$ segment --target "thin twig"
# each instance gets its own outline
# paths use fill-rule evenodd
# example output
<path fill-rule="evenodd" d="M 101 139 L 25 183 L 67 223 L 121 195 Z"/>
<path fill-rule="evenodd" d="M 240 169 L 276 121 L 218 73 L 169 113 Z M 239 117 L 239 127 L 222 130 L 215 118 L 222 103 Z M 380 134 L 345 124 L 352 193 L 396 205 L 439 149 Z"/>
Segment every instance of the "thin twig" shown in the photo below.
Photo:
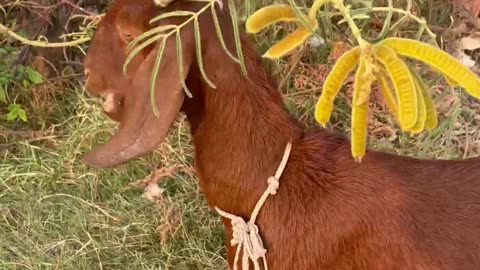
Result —
<path fill-rule="evenodd" d="M 279 84 L 279 88 L 280 90 L 283 89 L 284 85 L 291 75 L 296 68 L 298 64 L 301 59 L 301 57 L 303 54 L 305 47 L 302 48 L 302 49 L 297 52 L 297 56 L 290 67 L 288 71 L 282 79 Z"/>
<path fill-rule="evenodd" d="M 4 25 L 0 23 L 0 34 L 6 34 L 15 39 L 23 43 L 24 44 L 37 47 L 48 48 L 54 48 L 73 47 L 77 46 L 90 40 L 90 38 L 80 38 L 76 40 L 67 42 L 55 43 L 51 43 L 44 41 L 38 41 L 30 40 L 19 35 L 14 32 Z"/>
<path fill-rule="evenodd" d="M 319 92 L 321 91 L 321 87 L 313 87 L 315 88 L 304 90 L 303 90 L 291 93 L 283 94 L 284 97 L 290 97 L 300 95 L 310 94 L 309 95 L 314 93 Z"/>
<path fill-rule="evenodd" d="M 352 14 L 359 13 L 367 11 L 368 12 L 393 12 L 405 15 L 403 18 L 408 18 L 412 19 L 421 25 L 427 25 L 427 24 L 425 20 L 426 19 L 420 18 L 411 13 L 411 11 L 398 8 L 380 7 L 374 7 L 374 8 L 350 10 Z M 342 16 L 342 12 L 333 12 L 331 13 L 327 13 L 325 16 L 331 17 L 336 16 Z M 428 34 L 429 34 L 431 38 L 435 38 L 436 34 L 432 32 L 429 28 L 430 27 L 426 27 L 426 30 Z M 395 25 L 391 27 L 393 28 L 397 27 Z"/>
<path fill-rule="evenodd" d="M 62 1 L 58 4 L 66 4 L 72 7 L 77 10 L 81 10 L 80 11 L 91 16 L 93 16 L 97 15 L 79 6 L 78 5 L 67 0 L 60 0 Z"/>

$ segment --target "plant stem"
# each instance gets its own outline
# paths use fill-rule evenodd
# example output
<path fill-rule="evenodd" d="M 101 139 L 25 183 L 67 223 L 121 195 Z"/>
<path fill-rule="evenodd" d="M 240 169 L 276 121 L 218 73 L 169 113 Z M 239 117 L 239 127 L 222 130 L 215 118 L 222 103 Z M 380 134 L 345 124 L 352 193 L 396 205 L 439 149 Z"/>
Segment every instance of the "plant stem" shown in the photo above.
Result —
<path fill-rule="evenodd" d="M 341 15 L 343 15 L 344 19 L 348 24 L 352 32 L 352 34 L 355 38 L 362 49 L 366 48 L 369 43 L 362 38 L 360 29 L 358 27 L 350 14 L 350 9 L 346 6 L 344 5 L 343 0 L 339 0 L 335 1 L 335 7 L 340 11 Z"/>
<path fill-rule="evenodd" d="M 10 30 L 9 28 L 4 25 L 0 23 L 0 34 L 4 34 L 8 35 L 24 44 L 37 47 L 50 48 L 68 47 L 77 46 L 90 40 L 90 38 L 80 38 L 76 40 L 67 42 L 55 43 L 51 43 L 44 41 L 40 41 L 30 40 L 23 37 Z"/>
<path fill-rule="evenodd" d="M 380 7 L 375 7 L 377 8 L 372 8 L 371 11 L 376 12 L 387 12 L 391 10 L 392 11 L 397 13 L 402 14 L 411 19 L 412 19 L 421 25 L 427 25 L 427 24 L 425 20 L 426 19 L 420 18 L 412 14 L 409 10 L 405 10 L 396 8 Z M 433 38 L 437 37 L 436 36 L 427 26 L 426 29 L 426 30 L 429 35 Z"/>
<path fill-rule="evenodd" d="M 393 12 L 404 15 L 408 18 L 412 19 L 416 22 L 421 25 L 427 25 L 426 21 L 425 20 L 414 15 L 408 10 L 400 9 L 400 8 L 378 7 L 374 7 L 372 8 L 366 8 L 356 9 L 351 11 L 354 15 L 355 13 L 374 12 Z M 344 16 L 344 14 L 341 10 L 340 12 L 330 12 L 332 13 L 323 12 L 325 17 L 342 16 Z M 430 37 L 434 39 L 436 36 L 427 26 L 426 30 Z M 319 15 L 322 16 L 322 14 Z"/>
<path fill-rule="evenodd" d="M 182 28 L 192 21 L 197 19 L 199 15 L 206 11 L 211 5 L 216 3 L 218 1 L 214 0 L 212 0 L 197 12 L 192 14 L 189 18 L 179 25 L 173 30 L 167 34 L 165 35 L 165 39 L 166 39 L 175 33 L 177 33 Z"/>

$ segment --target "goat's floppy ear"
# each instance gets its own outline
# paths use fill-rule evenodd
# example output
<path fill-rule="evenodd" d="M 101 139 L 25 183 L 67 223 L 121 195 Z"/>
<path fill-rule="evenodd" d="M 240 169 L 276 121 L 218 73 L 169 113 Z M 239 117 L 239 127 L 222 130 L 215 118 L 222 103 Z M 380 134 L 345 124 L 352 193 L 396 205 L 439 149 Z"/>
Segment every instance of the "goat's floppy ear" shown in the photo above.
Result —
<path fill-rule="evenodd" d="M 83 162 L 90 166 L 100 168 L 116 167 L 129 161 L 143 156 L 153 151 L 165 138 L 170 127 L 178 115 L 184 100 L 185 94 L 181 85 L 177 60 L 175 37 L 171 36 L 166 42 L 162 61 L 155 85 L 155 100 L 158 110 L 158 118 L 154 113 L 150 97 L 150 80 L 160 43 L 155 47 L 143 61 L 132 79 L 126 79 L 122 87 L 130 87 L 124 102 L 124 113 L 117 133 L 112 136 L 106 143 L 98 146 L 83 157 Z M 192 27 L 184 27 L 181 33 L 183 68 L 185 79 L 194 58 L 195 46 Z"/>

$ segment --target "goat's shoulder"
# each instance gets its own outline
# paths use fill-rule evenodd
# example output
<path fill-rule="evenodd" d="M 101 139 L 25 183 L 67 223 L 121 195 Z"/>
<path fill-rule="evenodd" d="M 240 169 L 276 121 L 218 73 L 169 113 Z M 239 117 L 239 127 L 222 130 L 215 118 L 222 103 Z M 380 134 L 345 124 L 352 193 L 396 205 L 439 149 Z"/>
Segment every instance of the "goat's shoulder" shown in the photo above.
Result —
<path fill-rule="evenodd" d="M 318 128 L 305 131 L 302 136 L 295 144 L 289 166 L 293 172 L 305 181 L 310 181 L 322 187 L 340 184 L 345 181 L 356 181 L 362 178 L 371 179 L 372 177 L 377 178 L 377 175 L 367 175 L 370 174 L 377 174 L 388 169 L 384 165 L 385 161 L 393 156 L 380 152 L 368 151 L 368 162 L 356 163 L 351 154 L 351 145 L 349 139 L 341 133 L 333 132 Z M 365 183 L 365 179 L 360 180 Z"/>
<path fill-rule="evenodd" d="M 386 204 L 395 209 L 403 201 L 408 201 L 418 206 L 433 207 L 441 197 L 453 206 L 455 201 L 466 206 L 480 201 L 480 190 L 480 158 L 474 158 L 463 160 L 428 160 L 371 150 L 368 150 L 361 163 L 355 162 L 351 154 L 351 146 L 349 140 L 343 135 L 320 129 L 305 132 L 301 139 L 295 144 L 289 164 L 286 171 L 289 184 L 296 194 L 305 197 L 312 197 L 332 198 L 350 201 L 353 205 L 361 203 L 365 205 Z"/>
<path fill-rule="evenodd" d="M 480 176 L 480 157 L 471 158 L 462 160 L 420 159 L 420 158 L 368 149 L 360 164 L 352 158 L 350 140 L 342 134 L 321 129 L 313 129 L 305 132 L 296 145 L 293 154 L 294 165 L 297 171 L 301 168 L 304 175 L 314 181 L 320 179 L 336 179 L 337 183 L 339 179 L 348 178 L 353 180 L 358 177 L 366 185 L 370 180 L 378 184 L 388 181 L 393 181 L 407 185 L 421 185 L 425 181 L 435 181 L 440 184 L 439 181 L 448 181 L 459 176 L 468 181 L 478 178 L 476 182 L 479 186 Z"/>

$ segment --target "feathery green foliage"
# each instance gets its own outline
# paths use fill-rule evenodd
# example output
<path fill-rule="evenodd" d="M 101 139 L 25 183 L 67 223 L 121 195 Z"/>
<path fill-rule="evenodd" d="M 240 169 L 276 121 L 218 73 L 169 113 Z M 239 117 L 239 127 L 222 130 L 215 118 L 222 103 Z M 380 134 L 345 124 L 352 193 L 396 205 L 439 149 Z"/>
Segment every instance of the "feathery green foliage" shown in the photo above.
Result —
<path fill-rule="evenodd" d="M 214 90 L 216 88 L 215 84 L 209 79 L 204 69 L 201 51 L 202 47 L 201 42 L 201 34 L 200 29 L 199 16 L 210 9 L 213 18 L 217 36 L 221 45 L 226 52 L 234 61 L 240 65 L 244 75 L 247 75 L 243 57 L 238 26 L 239 22 L 233 0 L 229 0 L 229 5 L 235 40 L 237 57 L 234 56 L 226 47 L 222 32 L 215 8 L 216 4 L 223 8 L 223 3 L 219 0 L 188 0 L 195 2 L 202 2 L 206 4 L 196 12 L 178 10 L 164 13 L 150 20 L 149 24 L 152 24 L 168 18 L 182 16 L 188 18 L 179 25 L 163 25 L 155 27 L 134 39 L 128 46 L 129 54 L 124 64 L 123 71 L 125 73 L 130 62 L 139 52 L 148 46 L 160 40 L 160 50 L 157 56 L 151 80 L 150 89 L 151 102 L 154 107 L 154 112 L 158 117 L 158 110 L 153 99 L 155 88 L 155 80 L 158 75 L 158 70 L 160 67 L 167 38 L 168 39 L 175 34 L 176 44 L 177 60 L 179 69 L 179 73 L 182 86 L 189 98 L 193 97 L 184 80 L 184 72 L 182 63 L 183 53 L 181 42 L 181 30 L 190 23 L 194 23 L 195 42 L 195 46 L 198 65 L 203 78 Z"/>

